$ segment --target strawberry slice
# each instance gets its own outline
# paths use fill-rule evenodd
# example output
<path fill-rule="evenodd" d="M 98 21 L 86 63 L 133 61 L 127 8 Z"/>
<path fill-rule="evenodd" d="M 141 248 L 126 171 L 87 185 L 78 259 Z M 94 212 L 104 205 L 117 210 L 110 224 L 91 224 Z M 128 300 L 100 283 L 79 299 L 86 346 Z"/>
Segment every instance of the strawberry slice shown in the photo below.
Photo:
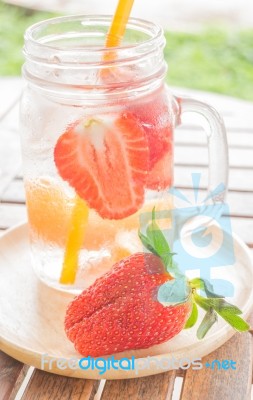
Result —
<path fill-rule="evenodd" d="M 155 165 L 155 164 L 165 156 L 167 152 L 171 151 L 171 143 L 173 139 L 173 128 L 174 122 L 172 113 L 170 109 L 171 107 L 166 89 L 162 88 L 155 92 L 140 101 L 138 101 L 129 107 L 130 111 L 135 115 L 142 125 L 146 133 L 150 152 L 150 171 Z"/>
<path fill-rule="evenodd" d="M 173 182 L 173 162 L 172 149 L 171 151 L 165 154 L 162 159 L 157 161 L 157 162 L 151 170 L 148 175 L 147 188 L 152 190 L 161 191 L 168 189 L 172 186 Z"/>
<path fill-rule="evenodd" d="M 145 132 L 138 120 L 130 112 L 119 116 L 102 115 L 95 119 L 86 119 L 80 120 L 69 126 L 67 130 L 59 138 L 54 151 L 55 164 L 61 177 L 69 183 L 80 197 L 86 201 L 89 207 L 95 209 L 102 218 L 113 219 L 122 219 L 137 212 L 144 202 L 144 193 L 149 166 L 149 150 Z"/>

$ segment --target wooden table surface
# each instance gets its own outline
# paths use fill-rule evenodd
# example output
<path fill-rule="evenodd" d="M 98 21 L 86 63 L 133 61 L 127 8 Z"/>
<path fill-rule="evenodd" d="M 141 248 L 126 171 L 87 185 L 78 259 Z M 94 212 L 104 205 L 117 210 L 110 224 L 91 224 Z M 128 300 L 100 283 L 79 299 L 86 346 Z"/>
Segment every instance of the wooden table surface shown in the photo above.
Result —
<path fill-rule="evenodd" d="M 108 400 L 136 400 L 140 399 L 161 400 L 177 399 L 186 400 L 212 400 L 220 398 L 224 400 L 247 400 L 251 398 L 252 372 L 253 358 L 251 333 L 235 334 L 232 339 L 213 353 L 203 359 L 204 362 L 215 360 L 232 359 L 237 362 L 237 370 L 224 371 L 203 369 L 198 371 L 174 371 L 146 378 L 122 381 L 97 381 L 74 379 L 46 373 L 25 365 L 0 352 L 0 400 L 16 399 L 35 400 L 39 399 Z M 209 102 L 223 115 L 227 127 L 230 159 L 230 176 L 228 200 L 231 212 L 233 230 L 253 249 L 253 103 L 208 93 L 204 93 L 183 89 L 175 89 L 177 93 L 184 93 Z M 0 237 L 9 228 L 25 220 L 26 216 L 25 198 L 22 179 L 20 150 L 18 130 L 18 104 L 22 89 L 22 81 L 18 78 L 1 78 L 0 84 Z M 176 133 L 175 166 L 175 184 L 187 194 L 191 189 L 191 172 L 201 172 L 203 177 L 201 184 L 202 191 L 206 188 L 207 178 L 207 153 L 204 134 L 191 115 Z"/>

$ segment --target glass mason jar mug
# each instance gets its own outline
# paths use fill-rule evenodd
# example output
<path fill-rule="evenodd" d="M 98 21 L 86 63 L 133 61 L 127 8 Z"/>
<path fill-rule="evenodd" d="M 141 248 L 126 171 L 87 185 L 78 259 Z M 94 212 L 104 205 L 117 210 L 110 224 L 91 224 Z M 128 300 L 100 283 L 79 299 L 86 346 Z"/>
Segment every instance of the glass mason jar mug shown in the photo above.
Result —
<path fill-rule="evenodd" d="M 209 155 L 209 190 L 214 189 L 218 184 L 227 182 L 227 154 L 226 135 L 222 121 L 214 109 L 199 101 L 174 97 L 165 85 L 164 80 L 167 70 L 163 54 L 165 40 L 162 30 L 153 23 L 130 18 L 124 39 L 120 47 L 106 49 L 104 45 L 112 18 L 103 16 L 58 17 L 34 25 L 26 31 L 24 52 L 26 57 L 23 74 L 27 83 L 21 103 L 21 138 L 33 267 L 44 283 L 59 289 L 77 291 L 88 286 L 112 267 L 115 263 L 143 248 L 138 235 L 141 215 L 150 218 L 153 209 L 162 210 L 171 208 L 170 188 L 173 183 L 173 132 L 184 111 L 192 111 L 202 114 L 209 123 L 208 137 Z"/>

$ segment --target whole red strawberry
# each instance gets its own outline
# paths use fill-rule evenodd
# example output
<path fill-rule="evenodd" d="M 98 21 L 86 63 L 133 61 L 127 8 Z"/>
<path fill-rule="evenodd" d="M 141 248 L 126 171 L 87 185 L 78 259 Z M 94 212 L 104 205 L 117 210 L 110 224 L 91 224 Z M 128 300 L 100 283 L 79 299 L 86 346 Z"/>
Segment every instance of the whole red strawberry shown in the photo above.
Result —
<path fill-rule="evenodd" d="M 99 279 L 72 302 L 67 311 L 65 322 L 65 327 L 68 338 L 74 343 L 77 351 L 83 355 L 96 357 L 132 349 L 143 349 L 167 341 L 176 335 L 183 329 L 191 310 L 191 300 L 179 305 L 163 306 L 157 299 L 158 288 L 163 284 L 172 279 L 166 270 L 162 260 L 157 256 L 153 254 L 138 253 L 127 258 L 116 264 L 111 271 Z"/>
<path fill-rule="evenodd" d="M 182 274 L 173 260 L 169 245 L 155 220 L 155 213 L 153 209 L 152 223 L 148 225 L 145 235 L 139 231 L 140 238 L 143 244 L 150 253 L 138 253 L 122 260 L 113 266 L 112 270 L 99 279 L 72 302 L 68 307 L 65 320 L 65 330 L 68 337 L 74 344 L 77 351 L 83 355 L 95 357 L 107 355 L 128 350 L 144 349 L 165 342 L 177 335 L 183 329 L 191 328 L 196 322 L 198 318 L 198 310 L 197 305 L 204 309 L 206 313 L 197 331 L 197 338 L 202 339 L 217 320 L 218 315 L 240 332 L 247 331 L 250 327 L 240 316 L 241 310 L 226 301 L 223 296 L 214 293 L 212 285 L 199 277 L 190 281 Z M 202 297 L 198 292 L 199 288 L 203 290 L 207 297 Z"/>
<path fill-rule="evenodd" d="M 83 355 L 95 357 L 128 350 L 149 348 L 154 345 L 167 341 L 179 333 L 184 327 L 191 311 L 192 305 L 191 292 L 187 284 L 187 288 L 179 302 L 174 300 L 175 282 L 180 281 L 171 276 L 167 269 L 167 265 L 171 264 L 172 255 L 168 244 L 166 240 L 155 221 L 155 216 L 153 212 L 153 219 L 146 232 L 146 236 L 139 231 L 139 235 L 144 245 L 152 253 L 137 253 L 116 263 L 110 271 L 100 278 L 91 286 L 75 299 L 68 307 L 65 320 L 65 329 L 68 337 L 75 345 L 76 350 Z M 159 301 L 159 292 L 166 284 L 170 284 L 168 289 L 166 288 L 166 306 Z M 168 297 L 172 300 L 171 304 L 167 303 Z"/>

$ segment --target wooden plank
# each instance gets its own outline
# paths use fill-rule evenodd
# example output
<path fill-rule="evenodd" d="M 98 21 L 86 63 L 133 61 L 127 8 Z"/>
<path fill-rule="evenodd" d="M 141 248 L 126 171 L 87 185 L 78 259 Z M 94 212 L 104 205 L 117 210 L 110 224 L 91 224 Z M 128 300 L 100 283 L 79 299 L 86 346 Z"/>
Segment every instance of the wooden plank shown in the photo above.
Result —
<path fill-rule="evenodd" d="M 203 130 L 200 126 L 195 126 L 190 124 L 188 125 L 183 125 L 177 128 L 175 134 L 175 142 L 176 146 L 187 146 L 188 144 L 197 146 L 206 147 L 206 136 Z M 235 128 L 232 131 L 228 130 L 228 143 L 230 147 L 243 148 L 249 148 L 253 147 L 253 134 L 246 132 L 244 132 L 243 127 L 239 127 L 237 131 Z M 11 131 L 17 136 L 19 135 L 18 128 L 18 121 L 19 107 L 17 104 L 14 108 L 1 124 L 1 130 L 6 130 Z M 253 131 L 253 121 L 252 123 L 252 133 Z"/>
<path fill-rule="evenodd" d="M 175 165 L 175 186 L 181 188 L 192 188 L 192 173 L 200 173 L 201 177 L 200 188 L 205 190 L 207 187 L 208 175 L 207 171 L 207 167 L 195 167 L 191 169 L 188 167 L 177 165 Z M 252 170 L 250 169 L 230 168 L 229 175 L 229 189 L 233 191 L 242 191 L 240 192 L 249 191 L 253 191 L 253 187 Z M 14 180 L 23 180 L 23 174 L 20 169 Z"/>
<path fill-rule="evenodd" d="M 245 170 L 240 175 L 240 171 L 232 171 L 230 182 L 232 179 L 236 191 L 231 190 L 231 185 L 227 200 L 231 208 L 231 213 L 238 216 L 253 215 L 253 204 L 252 200 L 253 196 L 253 179 L 251 180 L 252 171 L 248 171 L 244 174 Z M 2 203 L 6 203 L 25 204 L 25 193 L 23 181 L 15 179 L 10 183 L 2 194 L 1 199 Z M 187 168 L 180 167 L 175 169 L 175 186 L 181 190 L 189 199 L 193 198 L 192 185 L 192 175 Z M 206 193 L 205 185 L 207 185 L 207 170 L 202 171 L 198 168 L 195 172 L 201 172 L 201 185 L 199 193 L 199 197 L 200 199 L 205 197 Z M 241 207 L 242 200 L 246 206 L 242 208 Z M 241 193 L 242 189 L 246 193 Z"/>
<path fill-rule="evenodd" d="M 226 130 L 229 135 L 239 133 L 247 133 L 251 135 L 253 134 L 253 126 L 251 117 L 246 116 L 244 123 L 243 121 L 244 117 L 234 117 L 233 112 L 228 116 L 223 118 L 225 125 Z M 198 113 L 196 118 L 193 113 L 191 115 L 189 112 L 189 115 L 183 116 L 182 120 L 181 125 L 177 127 L 178 130 L 183 129 L 183 130 L 194 131 L 199 133 L 203 133 L 203 124 L 199 120 Z M 252 114 L 252 109 L 250 114 Z M 249 120 L 250 117 L 250 122 Z"/>
<path fill-rule="evenodd" d="M 252 224 L 253 222 L 253 192 L 245 192 L 245 193 L 229 191 L 227 197 L 226 202 L 229 207 L 229 215 L 234 217 L 252 218 Z M 175 204 L 179 207 L 190 207 L 196 204 L 194 196 L 194 190 L 185 188 L 179 191 L 192 203 L 189 204 L 180 200 L 175 200 Z M 198 193 L 198 202 L 204 201 L 207 194 L 206 191 L 201 189 Z"/>
<path fill-rule="evenodd" d="M 239 116 L 237 115 L 251 114 L 253 107 L 253 103 L 245 100 L 234 97 L 223 95 L 213 92 L 207 92 L 193 89 L 176 87 L 171 87 L 170 90 L 173 94 L 179 97 L 186 96 L 194 98 L 205 102 L 209 104 L 218 110 L 221 114 L 230 115 L 234 115 Z"/>
<path fill-rule="evenodd" d="M 247 146 L 247 142 L 252 145 L 253 133 L 253 121 L 250 123 L 243 123 L 239 120 L 231 116 L 226 125 L 229 146 Z M 206 136 L 204 131 L 200 124 L 196 122 L 193 116 L 189 116 L 191 117 L 183 124 L 176 128 L 175 135 L 175 143 L 178 144 L 191 142 L 192 143 L 200 143 L 204 145 L 206 142 Z M 6 129 L 12 129 L 18 136 L 19 132 L 19 128 L 18 124 L 19 118 L 19 104 L 16 104 L 11 110 L 1 123 L 2 127 Z"/>
<path fill-rule="evenodd" d="M 177 370 L 176 371 L 176 376 L 179 377 L 184 378 L 185 374 L 185 370 L 184 370 L 180 368 Z"/>
<path fill-rule="evenodd" d="M 174 138 L 175 138 L 175 146 L 186 146 L 190 144 L 201 147 L 206 147 L 207 139 L 204 131 L 187 128 L 186 129 L 184 125 L 176 130 Z M 244 132 L 242 128 L 239 132 L 228 131 L 227 136 L 228 144 L 230 148 L 236 147 L 234 148 L 253 148 L 253 134 Z"/>
<path fill-rule="evenodd" d="M 4 104 L 4 111 L 0 116 L 0 189 L 0 199 L 2 193 L 21 168 L 21 154 L 19 134 L 19 97 L 20 97 L 23 85 L 21 79 L 17 78 L 5 78 L 0 80 L 0 86 L 2 90 L 0 92 L 0 104 Z M 13 101 L 9 103 L 9 99 L 13 99 Z"/>
<path fill-rule="evenodd" d="M 232 228 L 233 232 L 237 234 L 250 248 L 253 248 L 253 219 L 243 218 L 231 218 Z"/>
<path fill-rule="evenodd" d="M 208 172 L 207 167 L 197 167 L 195 166 L 191 168 L 183 166 L 177 165 L 175 167 L 175 186 L 181 188 L 192 188 L 192 173 L 201 173 L 200 189 L 207 189 L 208 176 Z M 230 168 L 229 175 L 229 189 L 233 191 L 249 191 L 253 192 L 253 174 L 252 169 Z"/>
<path fill-rule="evenodd" d="M 241 129 L 245 127 L 247 131 L 253 132 L 253 103 L 238 99 L 213 93 L 184 88 L 178 88 L 172 87 L 171 91 L 176 94 L 186 96 L 194 97 L 208 103 L 214 107 L 225 117 L 225 121 L 228 129 L 232 128 L 234 131 L 238 128 Z M 1 86 L 0 97 L 1 103 L 0 110 L 0 116 L 6 115 L 6 110 L 11 109 L 19 97 L 24 86 L 22 80 L 19 78 L 5 78 L 0 79 L 0 88 Z M 194 127 L 193 121 L 192 115 L 190 118 L 190 125 Z M 185 114 L 184 120 L 188 121 L 189 117 Z M 197 124 L 197 129 L 199 129 L 199 125 Z"/>
<path fill-rule="evenodd" d="M 227 400 L 250 400 L 250 395 L 252 376 L 252 365 L 253 359 L 252 338 L 250 333 L 236 334 L 225 344 L 214 352 L 202 359 L 203 367 L 201 370 L 187 370 L 185 377 L 181 396 L 181 400 L 214 400 L 218 399 Z M 236 369 L 220 370 L 215 366 L 211 367 L 214 360 L 222 361 L 225 360 L 232 360 L 236 362 Z"/>
<path fill-rule="evenodd" d="M 20 387 L 23 381 L 29 367 L 10 357 L 2 352 L 0 352 L 0 400 L 11 400 L 15 398 L 16 394 Z"/>
<path fill-rule="evenodd" d="M 171 399 L 172 393 L 173 393 L 174 383 L 176 376 L 176 371 L 171 371 L 166 373 L 156 375 L 148 377 L 126 380 L 106 381 L 104 389 L 102 393 L 101 400 L 137 400 L 152 399 L 167 400 Z"/>
<path fill-rule="evenodd" d="M 15 176 L 21 168 L 21 158 L 20 143 L 19 138 L 16 132 L 12 130 L 4 129 L 0 125 L 0 143 L 2 144 L 0 147 L 0 196 L 5 189 L 9 183 Z"/>
<path fill-rule="evenodd" d="M 252 109 L 250 114 L 238 116 L 233 115 L 233 109 L 230 115 L 223 118 L 227 132 L 230 134 L 241 132 L 253 134 Z M 189 113 L 189 115 L 185 114 L 182 118 L 182 123 L 185 129 L 193 130 L 197 131 L 201 131 L 203 130 L 201 122 L 198 114 Z M 220 112 L 221 116 L 223 114 Z"/>
<path fill-rule="evenodd" d="M 192 188 L 192 173 L 201 173 L 200 189 L 207 189 L 208 173 L 207 167 L 202 167 L 196 166 L 192 168 L 176 165 L 175 168 L 175 186 L 179 188 Z M 253 173 L 251 169 L 230 168 L 229 175 L 229 190 L 234 191 L 239 191 L 244 192 L 246 191 L 253 192 Z M 20 183 L 23 175 L 21 169 L 16 176 L 15 181 L 13 180 L 6 190 L 2 197 L 2 201 L 3 200 L 9 201 L 16 197 L 20 198 L 20 200 L 24 200 L 24 192 L 22 188 L 23 183 Z M 20 189 L 20 193 L 16 192 Z"/>
<path fill-rule="evenodd" d="M 25 202 L 25 193 L 24 184 L 22 180 L 13 180 L 8 186 L 1 196 L 1 201 L 5 203 L 9 203 L 24 204 Z"/>
<path fill-rule="evenodd" d="M 229 208 L 229 216 L 239 218 L 247 218 L 251 219 L 252 217 L 251 223 L 253 226 L 253 192 L 245 192 L 243 193 L 235 191 L 229 191 L 227 197 L 226 202 Z M 186 199 L 191 203 L 188 203 L 175 197 L 175 204 L 177 208 L 184 207 L 193 207 L 196 203 L 194 196 L 194 192 L 193 189 L 184 188 L 179 191 L 186 197 Z M 207 194 L 206 190 L 199 189 L 198 194 L 198 204 L 205 199 Z"/>
<path fill-rule="evenodd" d="M 208 166 L 208 153 L 207 148 L 200 148 L 190 144 L 186 147 L 182 146 L 175 147 L 175 160 L 176 164 L 184 166 L 194 167 L 199 166 Z M 229 163 L 230 167 L 235 167 L 251 169 L 253 168 L 253 164 L 252 149 L 238 149 L 230 148 L 229 151 Z"/>
<path fill-rule="evenodd" d="M 234 132 L 248 132 L 253 134 L 253 103 L 230 97 L 217 95 L 219 94 L 201 92 L 190 89 L 183 89 L 180 91 L 184 94 L 189 94 L 190 97 L 194 97 L 207 103 L 213 106 L 223 116 L 226 128 L 229 133 L 230 134 Z M 195 130 L 202 130 L 200 123 L 200 117 L 197 115 L 192 113 L 184 114 L 182 119 L 185 125 L 185 128 L 191 128 Z"/>
<path fill-rule="evenodd" d="M 236 132 L 247 132 L 251 134 L 253 133 L 253 103 L 249 103 L 250 105 L 247 109 L 242 108 L 241 104 L 237 102 L 232 105 L 230 109 L 225 110 L 221 107 L 214 106 L 223 118 L 225 125 L 226 129 L 229 133 Z M 198 131 L 203 130 L 203 127 L 202 129 L 204 118 L 196 113 L 189 112 L 182 114 L 181 122 L 186 128 Z M 211 102 L 207 99 L 207 103 L 211 104 Z"/>
<path fill-rule="evenodd" d="M 19 123 L 20 107 L 19 100 L 16 104 L 15 102 L 14 105 L 9 110 L 9 111 L 4 117 L 1 121 L 1 131 L 6 130 L 10 130 L 14 133 L 15 133 L 18 138 L 19 136 Z"/>
<path fill-rule="evenodd" d="M 100 381 L 70 378 L 45 372 L 46 371 L 35 370 L 28 384 L 22 397 L 22 400 L 83 400 L 93 400 L 97 390 Z"/>
<path fill-rule="evenodd" d="M 239 111 L 236 115 L 236 110 L 232 109 L 231 111 L 232 111 L 231 115 L 227 116 L 224 116 L 224 120 L 226 128 L 229 133 L 236 132 L 242 132 L 240 131 L 246 132 L 253 133 L 253 106 L 249 112 L 250 113 L 241 112 L 240 114 Z"/>
<path fill-rule="evenodd" d="M 208 163 L 207 150 L 202 148 L 194 149 L 191 146 L 187 147 L 184 146 L 175 150 L 175 185 L 181 187 L 191 187 L 191 181 L 192 173 L 201 173 L 201 188 L 207 187 L 207 167 Z M 253 191 L 253 184 L 252 173 L 253 163 L 252 150 L 245 150 L 241 149 L 239 150 L 235 150 L 231 159 L 230 165 L 229 182 L 229 188 L 232 190 Z M 11 163 L 10 157 L 6 155 L 2 158 L 6 160 L 6 163 L 2 160 L 3 167 L 1 179 L 0 189 L 5 190 L 12 177 L 17 174 L 18 179 L 22 179 L 22 174 L 20 165 L 21 161 L 17 164 L 15 163 Z M 20 154 L 16 157 L 20 160 Z M 235 161 L 233 166 L 232 159 Z M 202 157 L 198 157 L 200 153 Z M 236 151 L 240 152 L 238 155 Z M 198 150 L 196 155 L 196 150 Z"/>
<path fill-rule="evenodd" d="M 0 204 L 0 229 L 5 229 L 13 226 L 19 223 L 23 222 L 27 220 L 27 216 L 26 209 L 25 205 L 4 204 Z"/>
<path fill-rule="evenodd" d="M 0 78 L 0 86 L 1 90 L 0 91 L 0 121 L 4 118 L 17 102 L 20 98 L 23 86 L 23 81 L 19 78 L 13 78 L 3 77 L 5 78 Z"/>

